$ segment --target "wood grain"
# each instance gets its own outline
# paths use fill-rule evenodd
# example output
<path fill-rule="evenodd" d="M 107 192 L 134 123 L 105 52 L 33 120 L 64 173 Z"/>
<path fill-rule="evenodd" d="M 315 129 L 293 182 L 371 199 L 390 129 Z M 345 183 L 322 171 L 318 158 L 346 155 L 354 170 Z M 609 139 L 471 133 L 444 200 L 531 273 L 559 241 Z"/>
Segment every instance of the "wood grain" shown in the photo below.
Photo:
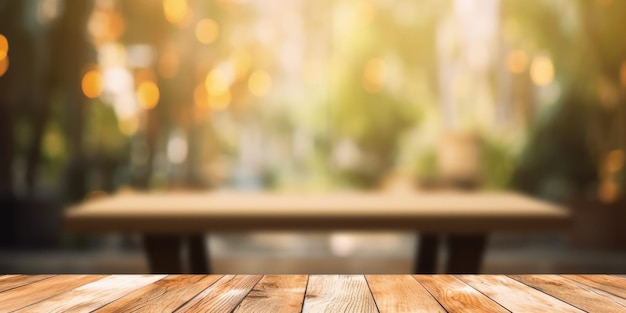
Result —
<path fill-rule="evenodd" d="M 372 312 L 378 312 L 376 305 L 363 275 L 310 275 L 307 287 L 303 309 L 303 312 L 311 313 L 320 312 L 359 312 L 363 313 Z"/>
<path fill-rule="evenodd" d="M 251 312 L 260 313 L 264 312 L 271 313 L 283 313 L 300 312 L 302 308 L 308 278 L 307 275 L 265 275 L 245 298 L 240 305 L 236 308 L 235 312 Z"/>
<path fill-rule="evenodd" d="M 438 301 L 448 312 L 508 312 L 506 309 L 468 285 L 455 277 L 450 275 L 414 275 L 413 277 L 425 287 Z"/>
<path fill-rule="evenodd" d="M 442 307 L 422 285 L 409 275 L 366 275 L 366 279 L 378 308 L 381 313 L 390 312 L 446 312 Z"/>
<path fill-rule="evenodd" d="M 48 278 L 52 277 L 54 275 L 5 275 L 0 278 L 0 292 L 6 291 L 12 289 L 29 284 L 35 282 Z"/>
<path fill-rule="evenodd" d="M 101 275 L 64 275 L 62 276 L 56 276 L 45 279 L 0 293 L 0 312 L 7 312 L 17 310 L 26 306 L 46 299 L 69 290 L 97 280 L 105 277 Z"/>
<path fill-rule="evenodd" d="M 217 281 L 223 275 L 170 275 L 166 277 L 133 292 L 97 310 L 97 312 L 172 312 Z"/>
<path fill-rule="evenodd" d="M 587 285 L 607 292 L 621 297 L 626 299 L 626 280 L 614 276 L 606 275 L 561 275 L 567 278 Z"/>
<path fill-rule="evenodd" d="M 225 275 L 215 283 L 196 296 L 175 312 L 231 312 L 245 297 L 250 291 L 259 281 L 263 275 Z"/>
<path fill-rule="evenodd" d="M 64 218 L 66 230 L 79 231 L 131 231 L 181 233 L 227 230 L 320 230 L 353 229 L 372 230 L 379 229 L 461 232 L 481 232 L 497 230 L 553 230 L 568 226 L 570 213 L 564 208 L 514 193 L 496 192 L 434 192 L 393 194 L 381 193 L 333 193 L 329 194 L 265 193 L 240 193 L 208 192 L 204 193 L 182 193 L 124 194 L 84 203 L 67 211 Z"/>
<path fill-rule="evenodd" d="M 512 278 L 534 288 L 588 312 L 626 312 L 626 300 L 608 293 L 557 275 L 511 275 Z"/>
<path fill-rule="evenodd" d="M 164 275 L 110 275 L 96 281 L 92 282 L 32 305 L 19 310 L 18 312 L 34 312 L 32 313 L 45 312 L 49 313 L 58 312 L 90 312 L 103 306 L 137 289 L 150 284 L 164 277 Z"/>
<path fill-rule="evenodd" d="M 489 297 L 507 309 L 514 312 L 584 312 L 562 301 L 530 287 L 509 277 L 497 275 L 457 275 L 460 279 Z"/>
<path fill-rule="evenodd" d="M 49 277 L 34 275 L 0 275 L 0 287 L 4 281 L 17 287 L 0 292 L 0 312 L 179 312 L 384 312 L 612 312 L 626 312 L 626 299 L 617 295 L 624 290 L 625 279 L 615 275 L 424 275 L 258 275 L 58 275 Z"/>

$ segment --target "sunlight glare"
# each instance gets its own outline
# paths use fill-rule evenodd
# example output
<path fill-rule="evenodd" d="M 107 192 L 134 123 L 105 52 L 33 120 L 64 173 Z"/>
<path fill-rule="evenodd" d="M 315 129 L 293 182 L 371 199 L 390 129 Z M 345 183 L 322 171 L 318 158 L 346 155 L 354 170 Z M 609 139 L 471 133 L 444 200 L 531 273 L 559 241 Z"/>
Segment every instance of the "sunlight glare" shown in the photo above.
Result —
<path fill-rule="evenodd" d="M 269 74 L 264 71 L 256 71 L 251 74 L 248 82 L 248 86 L 250 91 L 254 96 L 258 97 L 262 97 L 268 94 L 272 86 L 272 80 Z"/>
<path fill-rule="evenodd" d="M 508 53 L 507 59 L 507 67 L 512 73 L 517 74 L 523 73 L 526 69 L 528 65 L 528 58 L 526 53 L 522 50 L 515 50 Z"/>
<path fill-rule="evenodd" d="M 531 67 L 531 78 L 534 83 L 539 86 L 544 86 L 549 84 L 553 81 L 554 77 L 554 67 L 552 61 L 549 57 L 545 56 L 537 56 L 533 61 Z"/>
<path fill-rule="evenodd" d="M 213 43 L 217 38 L 219 33 L 219 29 L 218 25 L 213 19 L 205 18 L 198 22 L 196 26 L 195 33 L 196 38 L 199 42 L 207 45 Z"/>
<path fill-rule="evenodd" d="M 386 68 L 385 64 L 381 59 L 377 58 L 371 58 L 366 64 L 364 68 L 363 75 L 363 84 L 366 91 L 370 93 L 376 93 L 380 91 L 385 80 L 386 76 Z"/>
<path fill-rule="evenodd" d="M 9 49 L 9 44 L 8 40 L 4 35 L 0 33 L 0 61 L 7 57 Z"/>
<path fill-rule="evenodd" d="M 103 81 L 102 76 L 100 72 L 96 70 L 91 70 L 86 72 L 83 77 L 81 83 L 82 90 L 84 94 L 87 98 L 93 99 L 98 97 L 101 95 L 103 87 Z"/>
<path fill-rule="evenodd" d="M 7 72 L 9 65 L 9 58 L 8 56 L 0 60 L 0 77 L 1 77 Z"/>
<path fill-rule="evenodd" d="M 136 92 L 139 103 L 144 109 L 149 110 L 155 107 L 158 103 L 160 96 L 158 86 L 154 82 L 150 81 L 145 81 L 140 83 L 138 87 Z"/>
<path fill-rule="evenodd" d="M 172 24 L 177 25 L 182 25 L 188 17 L 189 12 L 189 8 L 187 0 L 163 0 L 163 8 L 166 20 Z"/>

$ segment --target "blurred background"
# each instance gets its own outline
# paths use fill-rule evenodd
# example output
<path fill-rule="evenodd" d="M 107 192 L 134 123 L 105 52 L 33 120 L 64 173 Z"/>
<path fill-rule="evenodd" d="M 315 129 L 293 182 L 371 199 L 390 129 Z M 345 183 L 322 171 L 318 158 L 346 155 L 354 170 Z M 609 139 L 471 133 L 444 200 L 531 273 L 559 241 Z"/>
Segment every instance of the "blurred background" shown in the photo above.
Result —
<path fill-rule="evenodd" d="M 532 235 L 500 234 L 491 237 L 483 271 L 494 273 L 599 272 L 626 272 L 626 203 L 624 196 L 626 133 L 626 2 L 617 0 L 288 0 L 0 0 L 0 273 L 87 272 L 146 272 L 138 234 L 88 235 L 62 232 L 61 216 L 65 207 L 89 198 L 131 190 L 222 189 L 296 191 L 465 188 L 516 190 L 569 207 L 574 215 L 573 227 L 564 233 Z M 215 272 L 321 272 L 398 273 L 411 271 L 417 237 L 412 233 L 223 233 L 209 237 Z"/>

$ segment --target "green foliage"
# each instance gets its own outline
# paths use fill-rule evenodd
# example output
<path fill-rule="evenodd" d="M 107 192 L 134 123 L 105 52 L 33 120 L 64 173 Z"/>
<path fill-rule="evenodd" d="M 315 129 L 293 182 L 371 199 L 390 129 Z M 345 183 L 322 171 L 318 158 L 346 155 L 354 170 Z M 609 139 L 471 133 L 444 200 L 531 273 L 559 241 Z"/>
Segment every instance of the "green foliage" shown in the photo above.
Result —
<path fill-rule="evenodd" d="M 85 147 L 95 158 L 119 158 L 119 156 L 124 155 L 128 144 L 126 137 L 120 131 L 118 125 L 118 120 L 111 106 L 103 104 L 99 101 L 93 101 L 87 104 L 89 105 L 85 122 L 85 130 L 83 137 Z"/>

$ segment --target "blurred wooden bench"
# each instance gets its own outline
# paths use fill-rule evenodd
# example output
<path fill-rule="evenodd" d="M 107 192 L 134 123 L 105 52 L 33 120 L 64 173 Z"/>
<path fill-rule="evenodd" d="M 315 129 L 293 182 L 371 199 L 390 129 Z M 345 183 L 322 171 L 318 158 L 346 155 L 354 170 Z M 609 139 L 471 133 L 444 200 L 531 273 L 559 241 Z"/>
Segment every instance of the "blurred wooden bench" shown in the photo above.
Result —
<path fill-rule="evenodd" d="M 440 234 L 445 234 L 448 239 L 448 261 L 446 273 L 479 273 L 488 234 L 494 232 L 560 231 L 569 224 L 570 214 L 566 209 L 519 194 L 506 192 L 435 192 L 413 193 L 358 193 L 304 194 L 207 192 L 203 193 L 152 193 L 122 194 L 83 203 L 66 211 L 64 218 L 65 230 L 81 232 L 139 232 L 143 234 L 146 251 L 152 273 L 180 273 L 183 269 L 182 259 L 188 259 L 190 271 L 194 273 L 209 273 L 210 269 L 203 234 L 213 231 L 299 231 L 303 230 L 330 231 L 347 230 L 370 231 L 378 230 L 415 231 L 422 233 L 414 271 L 420 273 L 434 273 Z M 180 250 L 185 237 L 189 240 L 188 256 L 181 259 Z"/>

